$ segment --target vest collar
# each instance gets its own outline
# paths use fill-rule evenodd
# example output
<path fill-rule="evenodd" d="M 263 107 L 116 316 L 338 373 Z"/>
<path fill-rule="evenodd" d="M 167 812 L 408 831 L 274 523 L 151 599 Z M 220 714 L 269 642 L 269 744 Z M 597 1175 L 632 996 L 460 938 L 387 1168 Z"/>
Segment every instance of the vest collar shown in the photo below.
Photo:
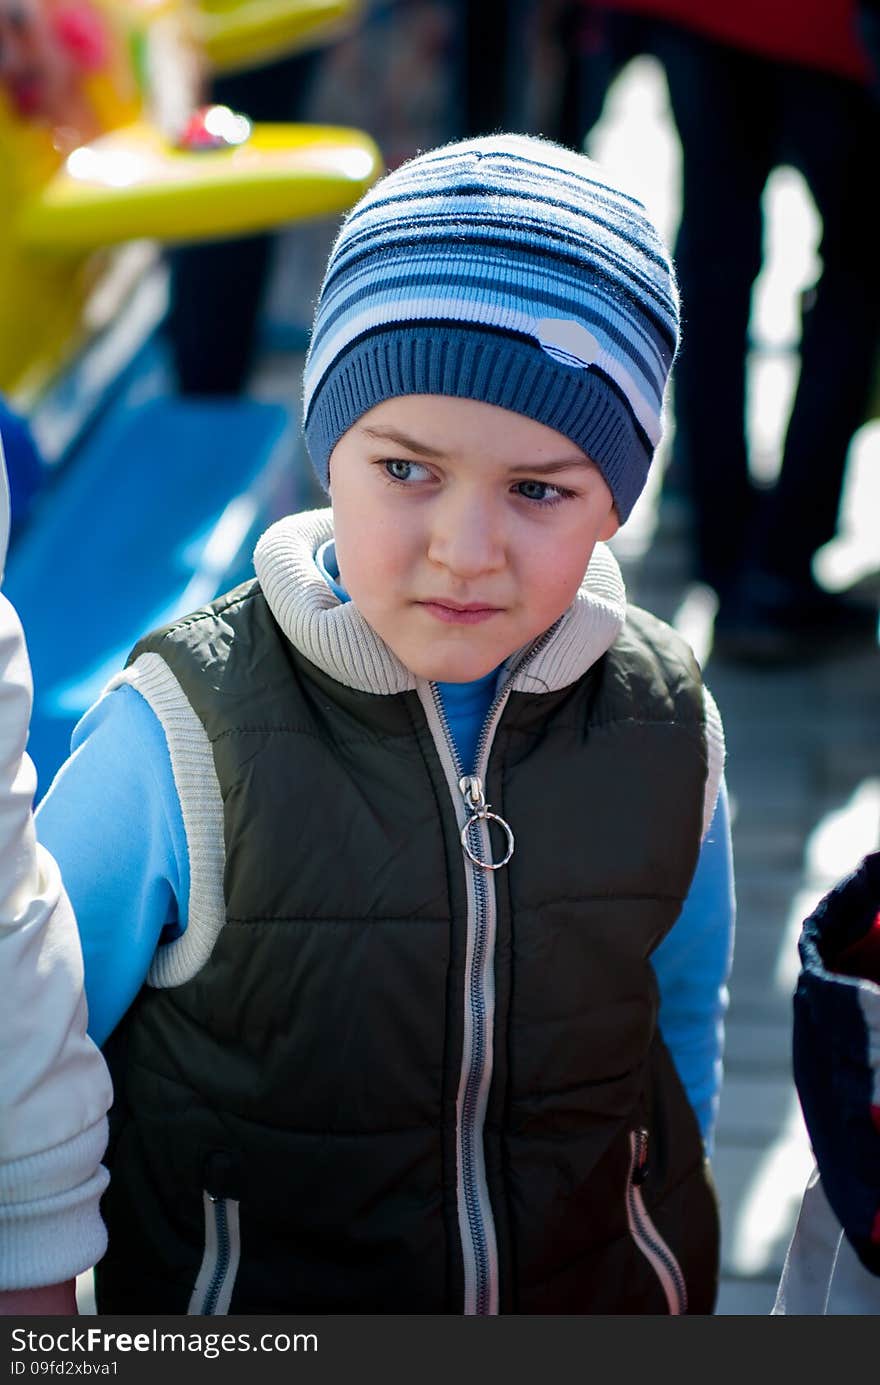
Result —
<path fill-rule="evenodd" d="M 287 638 L 308 660 L 344 686 L 369 693 L 392 694 L 415 689 L 418 682 L 367 623 L 353 602 L 340 603 L 315 564 L 314 556 L 319 546 L 333 535 L 331 509 L 291 514 L 271 526 L 260 538 L 254 554 L 254 567 L 272 614 Z M 608 548 L 600 543 L 596 547 L 574 602 L 551 629 L 531 648 L 513 652 L 504 668 L 513 671 L 512 690 L 534 692 L 556 691 L 573 683 L 610 648 L 622 627 L 626 605 L 625 589 L 618 564 Z"/>

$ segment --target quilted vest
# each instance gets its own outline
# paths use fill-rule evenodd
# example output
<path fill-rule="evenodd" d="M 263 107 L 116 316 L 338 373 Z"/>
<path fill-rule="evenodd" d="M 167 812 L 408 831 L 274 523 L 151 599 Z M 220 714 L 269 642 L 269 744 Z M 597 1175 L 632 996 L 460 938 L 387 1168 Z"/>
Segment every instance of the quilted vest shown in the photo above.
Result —
<path fill-rule="evenodd" d="M 103 1204 L 111 1245 L 96 1274 L 101 1313 L 621 1313 L 712 1312 L 718 1277 L 717 1207 L 696 1121 L 657 1026 L 658 995 L 649 957 L 678 917 L 698 859 L 707 764 L 701 682 L 689 650 L 664 624 L 633 608 L 610 650 L 569 687 L 508 695 L 487 760 L 486 799 L 515 835 L 514 856 L 495 873 L 470 865 L 435 728 L 416 689 L 382 696 L 344 686 L 312 663 L 284 636 L 255 581 L 137 646 L 165 660 L 208 735 L 223 803 L 225 924 L 197 974 L 177 986 L 145 986 L 107 1047 L 116 1093 L 108 1157 L 112 1180 Z M 492 1076 L 474 1091 L 465 1067 L 478 1059 Z M 474 999 L 475 948 L 483 951 L 485 990 Z M 473 928 L 481 909 L 492 918 L 491 935 Z"/>

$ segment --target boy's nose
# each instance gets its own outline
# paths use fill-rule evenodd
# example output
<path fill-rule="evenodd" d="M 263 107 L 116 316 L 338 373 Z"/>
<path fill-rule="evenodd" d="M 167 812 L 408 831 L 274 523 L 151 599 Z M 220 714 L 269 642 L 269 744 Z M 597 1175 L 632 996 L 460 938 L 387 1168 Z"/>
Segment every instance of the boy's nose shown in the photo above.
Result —
<path fill-rule="evenodd" d="M 464 579 L 472 579 L 485 573 L 499 570 L 505 564 L 505 546 L 499 517 L 492 503 L 464 494 L 459 497 L 446 497 L 437 507 L 432 517 L 428 551 L 429 561 L 444 567 L 455 576 Z"/>

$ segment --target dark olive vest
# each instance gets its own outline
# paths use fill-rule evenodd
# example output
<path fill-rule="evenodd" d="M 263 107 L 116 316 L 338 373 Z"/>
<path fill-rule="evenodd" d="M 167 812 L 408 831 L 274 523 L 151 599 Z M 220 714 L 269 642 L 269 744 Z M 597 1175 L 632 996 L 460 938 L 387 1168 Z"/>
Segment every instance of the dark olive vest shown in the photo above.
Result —
<path fill-rule="evenodd" d="M 145 986 L 107 1048 L 116 1087 L 104 1212 L 111 1246 L 97 1273 L 99 1312 L 185 1313 L 202 1260 L 206 1192 L 237 1204 L 241 1251 L 229 1312 L 461 1313 L 463 1265 L 456 1199 L 456 1102 L 462 1057 L 467 902 L 464 859 L 451 797 L 418 694 L 374 695 L 345 688 L 303 658 L 278 628 L 256 582 L 137 646 L 166 659 L 210 738 L 224 805 L 226 923 L 208 961 L 191 980 L 168 990 Z M 571 687 L 539 694 L 511 693 L 489 759 L 486 797 L 515 831 L 516 854 L 487 884 L 496 891 L 494 1065 L 483 1134 L 503 1313 L 664 1313 L 663 1268 L 668 1246 L 684 1277 L 689 1312 L 711 1313 L 717 1281 L 718 1214 L 695 1118 L 657 1030 L 658 995 L 649 956 L 679 915 L 698 858 L 707 763 L 700 675 L 685 644 L 658 620 L 634 608 L 611 650 Z M 659 1239 L 653 1255 L 632 1234 L 639 1207 Z"/>

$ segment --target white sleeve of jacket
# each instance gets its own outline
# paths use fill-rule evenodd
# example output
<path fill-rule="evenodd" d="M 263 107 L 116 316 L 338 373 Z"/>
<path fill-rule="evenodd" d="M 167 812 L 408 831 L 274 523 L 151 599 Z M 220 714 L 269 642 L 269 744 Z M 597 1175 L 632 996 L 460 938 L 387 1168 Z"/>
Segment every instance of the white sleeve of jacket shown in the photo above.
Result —
<path fill-rule="evenodd" d="M 0 989 L 3 1011 L 0 1027 L 0 1290 L 32 1288 L 63 1282 L 93 1265 L 105 1251 L 107 1239 L 97 1204 L 109 1178 L 100 1162 L 106 1145 L 111 1086 L 103 1056 L 87 1036 L 82 958 L 75 920 L 54 859 L 35 841 L 32 808 L 37 775 L 25 749 L 32 703 L 32 686 L 24 636 L 15 610 L 0 592 Z M 8 502 L 3 461 L 0 453 L 0 577 L 8 532 Z"/>

